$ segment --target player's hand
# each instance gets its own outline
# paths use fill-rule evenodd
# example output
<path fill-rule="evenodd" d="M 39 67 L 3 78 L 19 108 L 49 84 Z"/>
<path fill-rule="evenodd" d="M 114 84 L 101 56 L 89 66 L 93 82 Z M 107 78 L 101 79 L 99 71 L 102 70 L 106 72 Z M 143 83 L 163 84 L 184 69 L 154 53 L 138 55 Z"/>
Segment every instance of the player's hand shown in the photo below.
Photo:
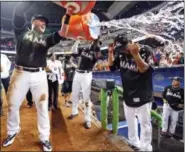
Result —
<path fill-rule="evenodd" d="M 108 48 L 108 52 L 111 53 L 113 53 L 115 48 L 115 46 L 112 42 L 112 44 L 109 44 Z"/>
<path fill-rule="evenodd" d="M 73 6 L 69 6 L 67 9 L 66 14 L 70 15 L 70 16 L 74 14 L 75 13 L 73 13 L 75 8 Z"/>
<path fill-rule="evenodd" d="M 184 104 L 178 104 L 179 109 L 180 108 L 184 108 Z"/>
<path fill-rule="evenodd" d="M 139 44 L 137 43 L 132 43 L 134 44 L 130 44 L 129 48 L 130 52 L 133 57 L 139 55 Z"/>

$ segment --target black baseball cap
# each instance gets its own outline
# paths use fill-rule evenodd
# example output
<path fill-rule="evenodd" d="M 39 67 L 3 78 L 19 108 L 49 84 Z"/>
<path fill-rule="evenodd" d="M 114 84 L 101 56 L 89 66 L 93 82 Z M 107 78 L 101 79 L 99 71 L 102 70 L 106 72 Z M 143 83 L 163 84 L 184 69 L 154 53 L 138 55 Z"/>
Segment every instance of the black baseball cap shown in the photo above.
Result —
<path fill-rule="evenodd" d="M 31 24 L 34 20 L 40 20 L 38 19 L 43 20 L 45 20 L 43 21 L 47 24 L 45 25 L 48 25 L 49 21 L 47 18 L 42 15 L 34 15 L 31 20 Z"/>
<path fill-rule="evenodd" d="M 122 47 L 126 48 L 128 43 L 132 41 L 133 40 L 129 39 L 130 38 L 126 35 L 124 34 L 118 34 L 114 40 L 114 43 L 118 43 L 121 44 Z"/>
<path fill-rule="evenodd" d="M 173 77 L 172 80 L 175 80 L 180 82 L 181 80 L 181 78 L 177 76 L 175 77 Z"/>

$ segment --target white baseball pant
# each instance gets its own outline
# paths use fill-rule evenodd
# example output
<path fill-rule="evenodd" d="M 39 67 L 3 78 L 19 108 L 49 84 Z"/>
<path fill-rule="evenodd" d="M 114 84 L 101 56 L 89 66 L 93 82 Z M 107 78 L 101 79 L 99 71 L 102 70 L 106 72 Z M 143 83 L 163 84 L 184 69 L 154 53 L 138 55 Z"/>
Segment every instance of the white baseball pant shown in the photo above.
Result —
<path fill-rule="evenodd" d="M 14 70 L 10 81 L 10 85 L 8 91 L 8 97 L 9 107 L 7 125 L 7 134 L 10 135 L 15 134 L 20 128 L 20 120 L 19 109 L 30 87 L 36 106 L 37 110 L 37 124 L 39 132 L 39 137 L 41 141 L 49 140 L 50 128 L 49 116 L 48 111 L 48 87 L 46 73 L 45 71 L 35 72 L 28 72 L 15 69 Z"/>
<path fill-rule="evenodd" d="M 153 149 L 151 144 L 152 138 L 152 133 L 151 116 L 151 103 L 144 104 L 143 106 L 134 108 L 135 107 L 131 107 L 127 106 L 124 102 L 124 107 L 125 117 L 127 122 L 128 128 L 128 133 L 129 143 L 141 149 L 141 151 L 152 151 Z M 140 135 L 140 139 L 139 141 L 138 132 L 138 125 L 136 116 L 137 116 L 140 123 L 141 132 Z"/>
<path fill-rule="evenodd" d="M 92 72 L 86 73 L 80 73 L 76 71 L 75 74 L 73 81 L 72 88 L 72 115 L 78 114 L 78 107 L 80 91 L 82 90 L 83 100 L 85 104 L 84 110 L 85 112 L 85 121 L 91 121 L 91 105 L 90 96 L 91 90 L 92 76 Z"/>
<path fill-rule="evenodd" d="M 168 120 L 170 115 L 171 117 L 171 122 L 169 130 L 170 134 L 174 134 L 175 132 L 177 121 L 178 121 L 179 111 L 176 111 L 172 109 L 169 105 L 170 104 L 164 103 L 163 106 L 162 122 L 162 130 L 163 132 L 167 132 L 168 128 Z"/>

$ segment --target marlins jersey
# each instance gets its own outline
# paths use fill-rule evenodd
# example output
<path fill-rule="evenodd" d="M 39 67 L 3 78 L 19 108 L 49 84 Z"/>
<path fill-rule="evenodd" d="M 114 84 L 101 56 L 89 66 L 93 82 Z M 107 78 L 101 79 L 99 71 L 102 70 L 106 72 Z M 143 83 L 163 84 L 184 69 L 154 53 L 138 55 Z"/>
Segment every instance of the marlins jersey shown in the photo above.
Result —
<path fill-rule="evenodd" d="M 152 75 L 153 69 L 151 65 L 148 70 L 144 73 L 140 73 L 136 64 L 132 56 L 129 54 L 124 53 L 124 51 L 121 52 L 119 52 L 115 58 L 113 65 L 109 68 L 113 71 L 114 70 L 120 70 L 123 88 L 124 92 L 123 93 L 123 97 L 127 106 L 134 107 L 138 107 L 143 105 L 149 102 L 153 101 L 152 81 Z M 152 49 L 148 46 L 142 45 L 140 51 L 140 55 L 143 60 L 150 65 L 153 61 Z"/>
<path fill-rule="evenodd" d="M 169 86 L 165 88 L 163 92 L 163 98 L 166 99 L 171 108 L 177 111 L 179 110 L 183 110 L 183 109 L 178 107 L 178 104 L 184 104 L 184 89 L 182 88 L 178 88 L 176 89 L 171 86 Z"/>
<path fill-rule="evenodd" d="M 35 67 L 33 68 L 40 67 L 45 67 L 46 65 L 46 58 L 48 49 L 58 43 L 63 38 L 57 33 L 59 32 L 56 32 L 48 36 L 44 36 L 43 34 L 40 34 L 33 30 L 28 30 L 26 27 L 24 15 L 20 16 L 14 15 L 13 23 L 14 29 L 15 34 L 17 42 L 16 51 L 16 64 L 20 66 L 31 67 Z"/>
<path fill-rule="evenodd" d="M 93 67 L 96 62 L 98 58 L 97 56 L 96 58 L 96 53 L 98 53 L 93 50 L 89 49 L 79 49 L 79 55 L 78 68 L 79 70 L 83 70 L 92 71 Z"/>

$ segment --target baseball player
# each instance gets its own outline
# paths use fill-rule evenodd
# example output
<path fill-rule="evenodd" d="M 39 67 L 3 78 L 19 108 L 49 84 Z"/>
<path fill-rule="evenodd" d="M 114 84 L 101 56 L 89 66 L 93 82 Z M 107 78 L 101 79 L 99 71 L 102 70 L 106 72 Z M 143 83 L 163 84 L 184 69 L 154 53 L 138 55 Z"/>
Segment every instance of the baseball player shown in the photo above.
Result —
<path fill-rule="evenodd" d="M 173 136 L 175 132 L 176 126 L 177 120 L 178 122 L 179 111 L 184 109 L 184 89 L 180 87 L 180 80 L 182 80 L 178 77 L 174 77 L 172 83 L 172 85 L 168 86 L 164 89 L 163 94 L 162 92 L 164 104 L 163 105 L 163 110 L 162 119 L 163 117 L 162 126 L 162 130 L 161 135 L 164 136 L 173 138 L 175 136 Z M 170 115 L 171 117 L 171 122 L 169 130 L 169 133 L 167 133 L 168 127 L 168 120 Z"/>
<path fill-rule="evenodd" d="M 153 99 L 152 90 L 152 75 L 153 69 L 149 62 L 151 62 L 152 56 L 151 49 L 149 46 L 136 44 L 131 41 L 127 36 L 123 35 L 118 35 L 115 40 L 115 44 L 110 44 L 108 48 L 108 60 L 111 70 L 120 70 L 123 88 L 124 107 L 125 117 L 127 122 L 128 128 L 128 134 L 129 142 L 132 148 L 139 149 L 142 151 L 152 151 L 152 147 L 151 143 L 152 137 L 152 132 L 151 119 L 150 112 Z M 136 117 L 137 116 L 140 123 L 141 130 L 140 141 L 138 135 L 138 125 Z M 117 44 L 121 45 L 118 47 L 120 52 L 114 57 L 114 51 Z"/>
<path fill-rule="evenodd" d="M 85 120 L 84 127 L 87 129 L 91 128 L 91 107 L 90 94 L 91 90 L 92 74 L 92 70 L 94 65 L 96 61 L 100 56 L 100 49 L 99 45 L 102 44 L 97 40 L 95 41 L 94 41 L 90 48 L 88 48 L 78 49 L 78 47 L 79 41 L 76 41 L 74 45 L 76 47 L 72 48 L 72 50 L 73 53 L 78 53 L 79 57 L 80 55 L 78 65 L 73 81 L 72 88 L 72 113 L 68 118 L 68 119 L 72 119 L 76 116 L 78 115 L 78 109 L 79 95 L 81 90 L 82 90 L 82 94 L 85 105 Z"/>
<path fill-rule="evenodd" d="M 46 57 L 48 48 L 55 45 L 62 39 L 66 36 L 68 29 L 68 25 L 70 17 L 72 10 L 70 9 L 67 10 L 66 17 L 60 31 L 51 34 L 50 36 L 46 37 L 42 34 L 46 31 L 45 30 L 48 23 L 48 19 L 41 15 L 37 15 L 32 18 L 31 23 L 31 30 L 27 30 L 26 25 L 26 19 L 24 16 L 31 6 L 34 3 L 26 1 L 27 2 L 18 2 L 15 8 L 13 18 L 13 22 L 14 30 L 17 42 L 15 68 L 12 75 L 8 91 L 8 97 L 9 107 L 7 125 L 7 132 L 8 136 L 3 143 L 3 147 L 7 147 L 9 145 L 13 143 L 16 136 L 21 130 L 20 126 L 20 122 L 19 109 L 29 89 L 31 90 L 36 106 L 38 113 L 38 123 L 39 137 L 44 151 L 51 151 L 52 147 L 49 139 L 50 129 L 50 125 L 48 111 L 48 87 L 46 74 L 45 70 L 46 64 Z"/>

